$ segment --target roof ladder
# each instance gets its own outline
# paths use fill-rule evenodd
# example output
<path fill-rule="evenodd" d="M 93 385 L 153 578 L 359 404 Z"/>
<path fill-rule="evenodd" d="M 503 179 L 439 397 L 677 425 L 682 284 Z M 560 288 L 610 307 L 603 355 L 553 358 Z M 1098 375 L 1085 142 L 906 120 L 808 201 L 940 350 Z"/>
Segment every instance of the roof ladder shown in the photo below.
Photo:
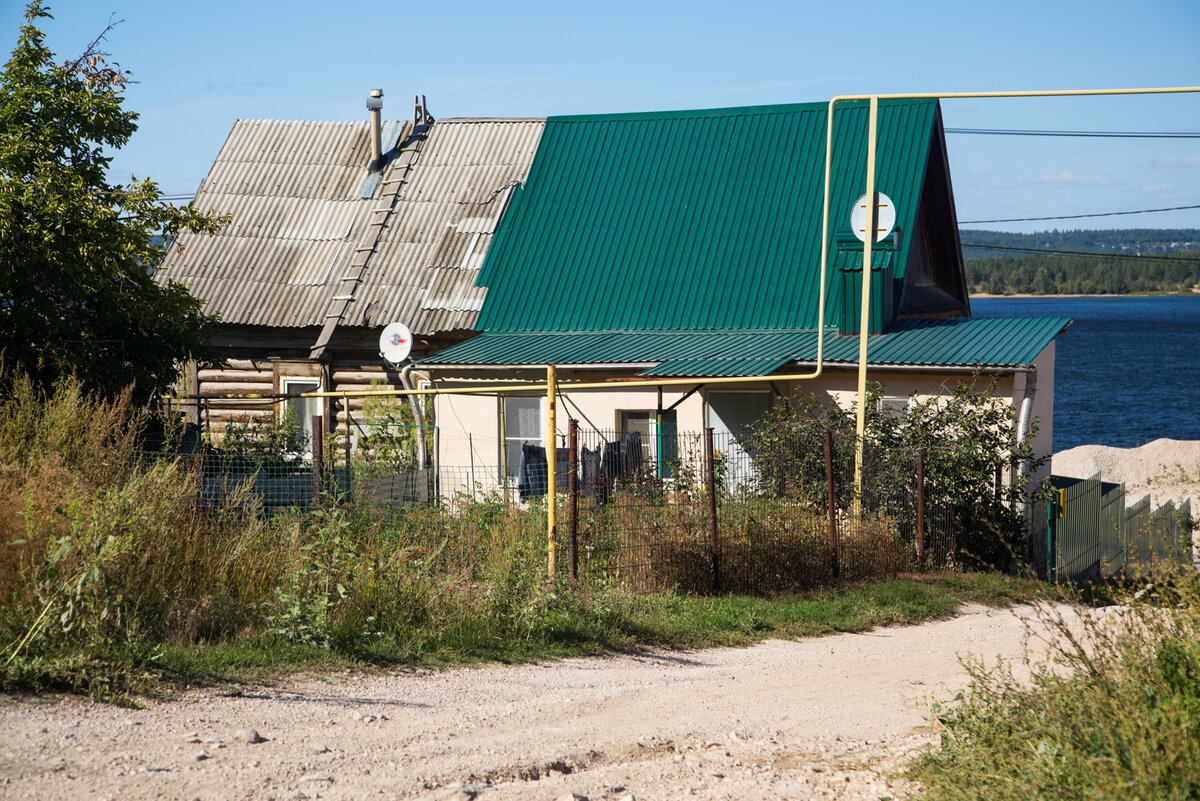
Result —
<path fill-rule="evenodd" d="M 339 278 L 321 331 L 310 352 L 309 359 L 322 360 L 334 332 L 345 316 L 365 275 L 372 255 L 376 251 L 383 228 L 393 213 L 400 190 L 407 183 L 433 119 L 424 109 L 423 104 L 418 104 L 414 114 L 414 125 L 411 134 L 401 147 L 401 154 L 406 157 L 402 166 L 397 164 L 395 177 L 381 182 L 383 189 L 377 206 L 370 211 L 371 219 L 360 243 L 354 250 L 351 262 L 345 273 Z"/>

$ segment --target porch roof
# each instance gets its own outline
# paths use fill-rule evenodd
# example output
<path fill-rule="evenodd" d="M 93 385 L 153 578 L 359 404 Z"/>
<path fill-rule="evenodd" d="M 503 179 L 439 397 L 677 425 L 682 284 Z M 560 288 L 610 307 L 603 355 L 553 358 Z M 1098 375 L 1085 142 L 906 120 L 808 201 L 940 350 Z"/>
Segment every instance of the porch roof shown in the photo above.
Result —
<path fill-rule="evenodd" d="M 566 365 L 637 368 L 646 376 L 738 376 L 767 375 L 793 362 L 816 362 L 817 334 L 816 329 L 722 330 L 490 331 L 424 359 L 420 364 L 430 367 L 450 365 L 487 366 Z M 1009 368 L 1029 365 L 1071 321 L 1066 318 L 1006 318 L 986 319 L 954 318 L 899 321 L 890 332 L 868 337 L 868 364 L 875 366 L 911 367 L 968 366 Z M 824 356 L 826 364 L 842 365 L 858 363 L 858 338 L 826 330 Z"/>

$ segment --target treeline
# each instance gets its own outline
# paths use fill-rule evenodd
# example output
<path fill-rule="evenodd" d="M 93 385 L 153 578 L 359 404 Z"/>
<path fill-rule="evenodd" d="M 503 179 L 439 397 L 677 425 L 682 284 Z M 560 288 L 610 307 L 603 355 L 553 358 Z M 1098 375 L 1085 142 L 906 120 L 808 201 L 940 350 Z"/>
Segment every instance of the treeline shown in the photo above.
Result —
<path fill-rule="evenodd" d="M 1170 259 L 1148 257 L 1140 259 L 1118 258 L 1107 256 L 1071 256 L 1037 255 L 967 259 L 965 263 L 967 279 L 972 292 L 991 294 L 1095 294 L 1190 293 L 1200 285 L 1200 248 L 1173 254 Z"/>
<path fill-rule="evenodd" d="M 972 229 L 959 229 L 965 259 L 1000 256 L 993 248 L 1014 248 L 1048 250 L 1081 251 L 1100 253 L 1149 254 L 1165 254 L 1200 247 L 1200 229 L 1161 229 L 1055 230 L 1032 233 L 1018 233 Z"/>

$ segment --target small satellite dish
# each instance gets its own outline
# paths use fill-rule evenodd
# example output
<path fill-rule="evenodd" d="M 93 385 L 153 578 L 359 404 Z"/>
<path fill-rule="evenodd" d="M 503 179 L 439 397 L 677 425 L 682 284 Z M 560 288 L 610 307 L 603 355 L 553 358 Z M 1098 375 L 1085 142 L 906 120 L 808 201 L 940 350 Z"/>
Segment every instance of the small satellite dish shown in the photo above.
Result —
<path fill-rule="evenodd" d="M 381 333 L 379 341 L 380 355 L 390 366 L 398 366 L 407 359 L 412 349 L 412 335 L 410 330 L 404 323 L 394 322 L 387 325 Z"/>
<path fill-rule="evenodd" d="M 885 238 L 893 230 L 896 219 L 896 209 L 891 199 L 883 193 L 875 193 L 877 198 L 876 227 L 874 241 L 878 242 Z M 869 198 L 865 193 L 855 202 L 851 212 L 851 226 L 855 236 L 861 241 L 866 242 L 866 230 L 868 223 Z"/>

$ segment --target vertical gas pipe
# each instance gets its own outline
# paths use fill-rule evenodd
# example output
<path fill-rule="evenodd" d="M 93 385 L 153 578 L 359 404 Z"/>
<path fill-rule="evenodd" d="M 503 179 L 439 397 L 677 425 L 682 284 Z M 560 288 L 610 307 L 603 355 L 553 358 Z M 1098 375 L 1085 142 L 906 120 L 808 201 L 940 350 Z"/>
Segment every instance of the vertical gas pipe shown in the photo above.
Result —
<path fill-rule="evenodd" d="M 859 349 L 858 396 L 856 423 L 856 438 L 853 516 L 858 518 L 861 514 L 862 484 L 862 470 L 864 450 L 865 424 L 866 376 L 870 303 L 872 246 L 876 235 L 878 206 L 875 185 L 875 173 L 877 134 L 878 97 L 872 96 L 869 102 L 868 141 L 866 171 L 866 198 L 868 206 L 863 251 L 862 294 Z"/>
<path fill-rule="evenodd" d="M 547 365 L 547 413 L 546 436 L 548 458 L 547 493 L 547 519 L 548 553 L 547 568 L 548 576 L 551 580 L 556 576 L 557 559 L 555 538 L 556 484 L 556 370 L 554 365 Z"/>

